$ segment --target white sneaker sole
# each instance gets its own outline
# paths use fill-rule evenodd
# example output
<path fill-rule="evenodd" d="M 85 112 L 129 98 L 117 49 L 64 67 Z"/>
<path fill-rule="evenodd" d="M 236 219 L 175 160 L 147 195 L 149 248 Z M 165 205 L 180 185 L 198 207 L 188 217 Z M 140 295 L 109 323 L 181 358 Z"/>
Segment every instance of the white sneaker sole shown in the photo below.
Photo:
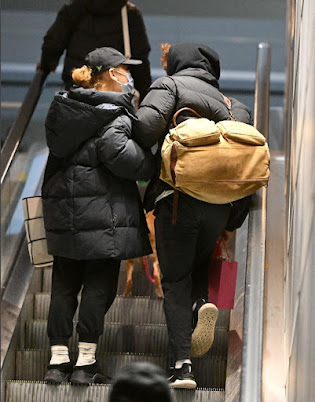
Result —
<path fill-rule="evenodd" d="M 195 381 L 191 380 L 178 380 L 178 379 L 168 385 L 170 385 L 170 387 L 177 388 L 194 389 L 197 387 L 197 383 Z"/>
<path fill-rule="evenodd" d="M 216 306 L 211 303 L 206 303 L 199 309 L 198 314 L 198 321 L 195 329 L 192 335 L 191 344 L 191 357 L 199 357 L 207 353 L 211 347 L 213 343 L 214 339 L 215 325 L 217 320 L 218 314 L 218 310 Z"/>

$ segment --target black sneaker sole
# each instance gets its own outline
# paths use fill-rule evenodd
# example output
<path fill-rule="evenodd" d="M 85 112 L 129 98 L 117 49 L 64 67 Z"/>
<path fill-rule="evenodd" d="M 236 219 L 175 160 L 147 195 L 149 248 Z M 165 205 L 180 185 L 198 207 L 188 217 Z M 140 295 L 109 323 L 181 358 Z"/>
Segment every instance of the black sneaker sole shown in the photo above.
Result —
<path fill-rule="evenodd" d="M 105 384 L 106 382 L 106 377 L 100 374 L 91 374 L 87 373 L 82 370 L 76 370 L 78 371 L 74 371 L 69 381 L 73 384 L 79 385 L 83 385 L 87 386 L 91 384 Z"/>
<path fill-rule="evenodd" d="M 194 331 L 193 332 L 191 340 L 191 357 L 199 357 L 207 353 L 211 347 L 214 341 L 215 325 L 217 320 L 218 314 L 218 310 L 215 305 L 210 303 L 206 303 L 199 309 L 198 314 L 198 321 Z"/>
<path fill-rule="evenodd" d="M 60 384 L 69 382 L 71 375 L 71 373 L 67 373 L 63 375 L 60 374 L 60 371 L 58 370 L 59 372 L 57 373 L 52 372 L 45 375 L 44 381 L 51 385 L 58 385 Z"/>

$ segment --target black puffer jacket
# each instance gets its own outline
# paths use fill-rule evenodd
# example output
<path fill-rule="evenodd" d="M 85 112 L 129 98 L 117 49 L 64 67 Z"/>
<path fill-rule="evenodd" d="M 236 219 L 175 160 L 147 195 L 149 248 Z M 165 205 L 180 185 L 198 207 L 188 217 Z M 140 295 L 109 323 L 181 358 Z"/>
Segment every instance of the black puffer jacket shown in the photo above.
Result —
<path fill-rule="evenodd" d="M 218 80 L 220 75 L 220 67 L 219 58 L 216 52 L 206 46 L 195 44 L 184 43 L 171 46 L 167 60 L 167 76 L 156 80 L 151 86 L 137 113 L 138 120 L 134 122 L 133 127 L 134 138 L 143 148 L 148 148 L 157 143 L 161 146 L 165 136 L 172 125 L 172 119 L 175 112 L 184 107 L 189 107 L 197 111 L 200 115 L 216 122 L 230 119 L 229 112 L 219 88 Z M 145 210 L 154 209 L 154 200 L 163 191 L 172 188 L 165 183 L 158 179 L 160 171 L 160 164 L 159 162 L 155 176 L 151 181 L 145 195 Z M 231 217 L 227 227 L 228 230 L 233 230 L 241 225 L 248 212 L 249 200 L 247 197 L 243 202 L 238 202 L 232 210 Z M 250 109 L 236 99 L 230 98 L 232 106 L 232 111 L 237 120 L 247 123 L 252 124 Z"/>
<path fill-rule="evenodd" d="M 112 47 L 124 54 L 124 50 L 121 15 L 121 8 L 127 3 L 131 50 L 132 58 L 142 60 L 143 64 L 138 66 L 131 70 L 135 83 L 135 87 L 140 93 L 141 100 L 146 93 L 151 83 L 150 66 L 148 59 L 150 48 L 146 30 L 140 10 L 133 4 L 124 0 L 74 0 L 61 8 L 54 23 L 49 29 L 44 38 L 41 60 L 42 69 L 50 71 L 55 70 L 61 56 L 66 48 L 66 54 L 63 73 L 62 77 L 67 89 L 72 85 L 71 69 L 82 66 L 86 55 L 97 47 Z"/>
<path fill-rule="evenodd" d="M 151 153 L 143 151 L 131 138 L 131 120 L 135 119 L 130 103 L 132 95 L 127 93 L 104 92 L 80 88 L 75 88 L 67 92 L 63 91 L 56 94 L 48 113 L 45 125 L 48 146 L 50 151 L 42 189 L 45 228 L 47 233 L 48 250 L 52 255 L 81 260 L 107 258 L 126 259 L 152 253 L 148 237 L 148 231 L 136 183 L 137 179 L 148 180 L 154 171 L 155 162 Z"/>

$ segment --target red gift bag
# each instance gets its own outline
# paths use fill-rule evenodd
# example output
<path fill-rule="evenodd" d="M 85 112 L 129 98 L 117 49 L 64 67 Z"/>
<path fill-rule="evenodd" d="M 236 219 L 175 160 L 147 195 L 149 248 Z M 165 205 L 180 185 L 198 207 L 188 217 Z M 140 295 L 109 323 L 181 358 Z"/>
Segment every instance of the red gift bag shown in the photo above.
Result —
<path fill-rule="evenodd" d="M 237 262 L 231 260 L 224 241 L 218 241 L 214 256 L 210 261 L 208 272 L 208 301 L 216 305 L 220 309 L 234 309 L 234 304 L 235 292 L 237 276 Z M 223 257 L 221 244 L 223 244 L 224 249 L 227 257 Z"/>

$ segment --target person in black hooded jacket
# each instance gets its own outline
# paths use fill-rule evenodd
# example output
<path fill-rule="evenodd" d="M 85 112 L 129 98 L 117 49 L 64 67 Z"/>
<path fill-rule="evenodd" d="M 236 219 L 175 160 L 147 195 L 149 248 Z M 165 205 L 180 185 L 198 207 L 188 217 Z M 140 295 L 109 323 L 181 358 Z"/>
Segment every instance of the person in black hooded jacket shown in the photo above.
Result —
<path fill-rule="evenodd" d="M 131 53 L 133 58 L 142 60 L 142 65 L 136 68 L 131 67 L 131 73 L 135 82 L 135 87 L 140 93 L 140 100 L 144 97 L 151 83 L 151 79 L 149 58 L 150 47 L 142 15 L 139 9 L 132 3 L 126 0 L 74 0 L 64 5 L 59 11 L 55 21 L 44 36 L 41 58 L 38 68 L 48 72 L 55 71 L 62 53 L 66 50 L 66 54 L 62 76 L 67 91 L 73 83 L 71 75 L 72 69 L 83 65 L 86 54 L 99 47 L 112 47 L 124 54 L 124 49 L 121 14 L 121 7 L 127 5 Z"/>
<path fill-rule="evenodd" d="M 218 313 L 216 306 L 206 302 L 208 298 L 208 286 L 207 275 L 208 263 L 218 238 L 226 233 L 225 229 L 232 231 L 242 224 L 248 212 L 249 197 L 232 204 L 215 205 L 201 201 L 183 193 L 179 194 L 177 222 L 172 225 L 173 199 L 174 189 L 159 179 L 160 167 L 159 163 L 154 177 L 151 181 L 145 194 L 144 205 L 147 211 L 155 209 L 155 227 L 157 251 L 162 274 L 162 283 L 164 294 L 164 306 L 171 350 L 174 363 L 169 381 L 172 386 L 180 388 L 196 388 L 196 383 L 192 370 L 191 357 L 205 354 L 212 345 L 215 325 Z M 229 111 L 222 94 L 219 90 L 220 64 L 218 54 L 208 46 L 190 43 L 184 43 L 161 47 L 168 50 L 167 58 L 162 58 L 163 64 L 167 65 L 167 76 L 160 78 L 152 84 L 137 113 L 138 120 L 133 123 L 133 137 L 143 148 L 149 148 L 158 142 L 160 150 L 164 138 L 171 126 L 174 113 L 184 107 L 192 108 L 200 115 L 216 122 L 230 119 Z M 237 120 L 252 124 L 250 110 L 236 99 L 230 99 L 232 111 Z M 192 321 L 196 326 L 192 331 Z M 157 156 L 160 160 L 160 151 Z"/>
<path fill-rule="evenodd" d="M 150 254 L 152 251 L 148 237 L 148 231 L 136 180 L 149 180 L 154 171 L 155 163 L 153 155 L 148 151 L 143 151 L 131 138 L 131 122 L 136 119 L 134 110 L 131 104 L 133 81 L 127 69 L 129 65 L 141 64 L 139 60 L 127 59 L 115 49 L 105 47 L 90 52 L 86 58 L 86 65 L 73 71 L 73 79 L 79 86 L 57 93 L 51 105 L 45 122 L 47 142 L 50 151 L 42 188 L 44 220 L 47 238 L 48 252 L 54 257 L 51 300 L 48 318 L 48 335 L 51 346 L 51 358 L 45 380 L 51 383 L 59 383 L 69 380 L 74 383 L 84 384 L 105 382 L 105 377 L 100 371 L 95 355 L 98 338 L 103 333 L 104 317 L 116 295 L 120 263 L 122 259 L 128 259 Z M 77 330 L 79 337 L 79 354 L 74 370 L 69 358 L 68 341 L 73 331 L 73 317 L 78 304 L 77 296 L 82 287 L 82 291 Z"/>

